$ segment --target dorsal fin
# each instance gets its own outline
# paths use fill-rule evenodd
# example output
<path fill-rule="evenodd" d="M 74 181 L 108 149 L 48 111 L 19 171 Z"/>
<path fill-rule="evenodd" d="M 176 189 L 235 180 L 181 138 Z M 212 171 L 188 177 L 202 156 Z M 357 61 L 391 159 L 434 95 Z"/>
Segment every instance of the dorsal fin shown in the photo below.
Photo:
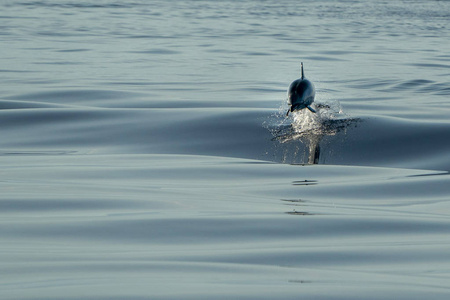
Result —
<path fill-rule="evenodd" d="M 301 78 L 303 81 L 304 77 L 304 72 L 303 68 L 303 64 L 301 61 Z"/>

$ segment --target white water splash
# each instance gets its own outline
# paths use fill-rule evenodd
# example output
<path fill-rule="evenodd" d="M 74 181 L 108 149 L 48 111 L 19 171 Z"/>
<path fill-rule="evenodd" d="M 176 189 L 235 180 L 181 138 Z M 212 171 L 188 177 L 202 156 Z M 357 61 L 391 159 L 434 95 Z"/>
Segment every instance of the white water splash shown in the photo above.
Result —
<path fill-rule="evenodd" d="M 293 119 L 292 124 L 292 128 L 294 133 L 301 134 L 330 134 L 330 124 L 335 120 L 342 120 L 348 117 L 343 111 L 339 101 L 328 101 L 330 102 L 313 103 L 312 106 L 316 111 L 316 113 L 313 113 L 307 109 L 304 109 L 299 111 L 293 112 L 291 118 Z"/>
<path fill-rule="evenodd" d="M 318 164 L 321 158 L 323 139 L 327 136 L 334 136 L 341 131 L 346 131 L 348 127 L 355 123 L 358 119 L 352 118 L 344 112 L 338 100 L 329 100 L 331 101 L 314 102 L 311 107 L 317 112 L 314 113 L 307 109 L 294 112 L 286 116 L 287 106 L 281 106 L 278 111 L 273 117 L 271 124 L 265 124 L 271 132 L 278 143 L 274 144 L 280 154 L 282 163 Z M 328 149 L 328 153 L 333 150 Z"/>

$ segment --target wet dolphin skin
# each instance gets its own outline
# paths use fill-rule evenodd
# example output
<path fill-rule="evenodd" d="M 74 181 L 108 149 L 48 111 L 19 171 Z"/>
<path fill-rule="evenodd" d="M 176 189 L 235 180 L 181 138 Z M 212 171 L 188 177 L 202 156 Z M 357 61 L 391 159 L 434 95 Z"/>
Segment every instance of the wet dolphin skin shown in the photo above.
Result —
<path fill-rule="evenodd" d="M 315 95 L 315 89 L 313 83 L 304 77 L 303 63 L 301 63 L 301 78 L 294 81 L 290 84 L 288 91 L 288 104 L 290 105 L 290 109 L 287 112 L 286 116 L 291 112 L 307 108 L 313 113 L 317 112 L 310 106 L 313 103 Z"/>

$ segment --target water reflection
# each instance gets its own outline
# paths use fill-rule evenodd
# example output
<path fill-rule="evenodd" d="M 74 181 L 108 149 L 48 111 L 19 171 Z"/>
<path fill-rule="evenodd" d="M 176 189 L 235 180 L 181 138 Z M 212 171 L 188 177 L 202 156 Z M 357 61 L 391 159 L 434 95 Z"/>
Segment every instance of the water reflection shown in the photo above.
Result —
<path fill-rule="evenodd" d="M 320 141 L 322 140 L 322 136 L 314 136 L 309 139 L 309 147 L 308 164 L 317 164 L 319 163 L 320 153 Z"/>

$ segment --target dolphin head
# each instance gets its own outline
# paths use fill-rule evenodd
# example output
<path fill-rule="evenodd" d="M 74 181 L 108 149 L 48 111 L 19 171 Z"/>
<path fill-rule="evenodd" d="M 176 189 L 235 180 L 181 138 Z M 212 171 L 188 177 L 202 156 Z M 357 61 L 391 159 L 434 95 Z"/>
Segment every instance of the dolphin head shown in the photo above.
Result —
<path fill-rule="evenodd" d="M 315 110 L 310 107 L 314 100 L 315 94 L 315 90 L 314 86 L 311 81 L 305 78 L 303 68 L 303 62 L 301 65 L 301 78 L 297 79 L 290 84 L 287 94 L 288 98 L 287 102 L 290 107 L 286 115 L 292 112 L 306 108 L 315 113 Z"/>

